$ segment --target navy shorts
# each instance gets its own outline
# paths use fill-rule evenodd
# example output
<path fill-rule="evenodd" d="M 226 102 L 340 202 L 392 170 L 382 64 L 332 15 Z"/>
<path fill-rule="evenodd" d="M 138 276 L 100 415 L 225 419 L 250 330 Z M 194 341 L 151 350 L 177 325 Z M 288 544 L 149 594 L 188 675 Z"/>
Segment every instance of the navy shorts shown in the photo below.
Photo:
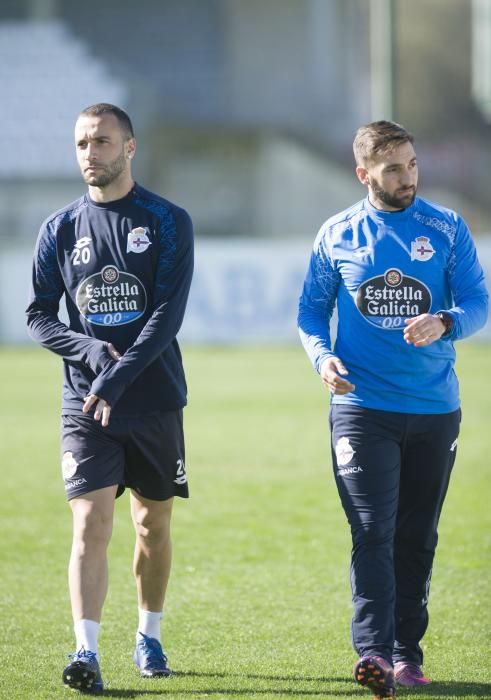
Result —
<path fill-rule="evenodd" d="M 185 460 L 182 410 L 131 416 L 111 416 L 109 425 L 104 428 L 89 415 L 63 415 L 61 430 L 62 474 L 68 500 L 102 488 L 118 485 L 117 497 L 121 495 L 127 486 L 145 498 L 156 500 L 166 500 L 174 496 L 189 497 Z"/>

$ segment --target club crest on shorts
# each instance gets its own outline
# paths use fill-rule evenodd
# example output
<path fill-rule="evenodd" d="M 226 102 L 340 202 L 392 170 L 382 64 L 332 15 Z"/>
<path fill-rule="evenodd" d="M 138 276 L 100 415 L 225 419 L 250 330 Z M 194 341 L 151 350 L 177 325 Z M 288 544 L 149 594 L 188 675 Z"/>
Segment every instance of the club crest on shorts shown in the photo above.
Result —
<path fill-rule="evenodd" d="M 71 479 L 75 474 L 79 465 L 73 456 L 72 451 L 68 451 L 63 454 L 62 463 L 62 472 L 64 479 Z"/>
<path fill-rule="evenodd" d="M 127 248 L 126 252 L 143 253 L 151 244 L 148 235 L 148 228 L 141 227 L 137 227 L 128 233 L 127 244 Z"/>
<path fill-rule="evenodd" d="M 431 244 L 429 238 L 424 236 L 418 236 L 415 240 L 411 242 L 411 260 L 426 261 L 432 258 L 436 251 Z"/>
<path fill-rule="evenodd" d="M 349 438 L 345 437 L 340 437 L 336 444 L 335 450 L 337 461 L 338 466 L 343 466 L 349 463 L 354 456 L 355 452 L 350 443 Z"/>

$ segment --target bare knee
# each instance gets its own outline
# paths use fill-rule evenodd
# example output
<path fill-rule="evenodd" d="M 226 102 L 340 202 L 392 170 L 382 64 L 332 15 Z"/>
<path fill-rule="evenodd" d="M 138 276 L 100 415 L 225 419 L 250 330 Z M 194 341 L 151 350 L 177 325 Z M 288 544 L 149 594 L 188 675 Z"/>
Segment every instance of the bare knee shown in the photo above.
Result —
<path fill-rule="evenodd" d="M 73 540 L 79 549 L 107 547 L 111 537 L 113 521 L 113 513 L 112 509 L 104 508 L 94 502 L 82 499 L 74 499 L 78 503 L 71 502 L 73 517 Z"/>
<path fill-rule="evenodd" d="M 132 509 L 132 516 L 136 534 L 141 543 L 149 547 L 162 547 L 167 545 L 170 539 L 170 526 L 172 503 L 166 501 L 164 502 L 156 502 L 148 506 L 141 502 L 135 505 Z"/>

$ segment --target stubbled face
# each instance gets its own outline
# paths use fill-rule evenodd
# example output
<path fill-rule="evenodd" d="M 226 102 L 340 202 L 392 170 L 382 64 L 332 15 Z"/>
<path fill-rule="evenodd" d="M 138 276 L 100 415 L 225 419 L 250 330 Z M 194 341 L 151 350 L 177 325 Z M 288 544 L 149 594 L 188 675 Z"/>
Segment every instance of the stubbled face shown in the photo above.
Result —
<path fill-rule="evenodd" d="M 82 116 L 77 120 L 75 128 L 75 139 L 77 159 L 83 178 L 88 185 L 103 188 L 113 183 L 130 169 L 128 157 L 134 150 L 134 140 L 125 138 L 117 119 L 113 114 L 108 113 L 98 116 Z"/>
<path fill-rule="evenodd" d="M 376 156 L 364 167 L 358 166 L 356 170 L 357 176 L 363 184 L 367 185 L 369 198 L 372 205 L 381 210 L 394 211 L 404 209 L 412 204 L 416 195 L 418 179 L 418 169 L 416 156 L 413 146 L 409 141 L 389 151 Z"/>

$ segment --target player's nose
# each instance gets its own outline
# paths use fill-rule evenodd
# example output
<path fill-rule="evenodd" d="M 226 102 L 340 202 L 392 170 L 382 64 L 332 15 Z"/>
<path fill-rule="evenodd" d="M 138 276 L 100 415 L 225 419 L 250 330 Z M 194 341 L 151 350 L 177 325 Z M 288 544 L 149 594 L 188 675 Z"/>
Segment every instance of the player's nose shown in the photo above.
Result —
<path fill-rule="evenodd" d="M 85 154 L 87 160 L 90 162 L 97 160 L 97 148 L 95 144 L 88 143 Z"/>
<path fill-rule="evenodd" d="M 409 187 L 413 185 L 414 183 L 414 178 L 412 173 L 406 170 L 401 172 L 400 179 L 400 183 L 402 187 Z"/>

